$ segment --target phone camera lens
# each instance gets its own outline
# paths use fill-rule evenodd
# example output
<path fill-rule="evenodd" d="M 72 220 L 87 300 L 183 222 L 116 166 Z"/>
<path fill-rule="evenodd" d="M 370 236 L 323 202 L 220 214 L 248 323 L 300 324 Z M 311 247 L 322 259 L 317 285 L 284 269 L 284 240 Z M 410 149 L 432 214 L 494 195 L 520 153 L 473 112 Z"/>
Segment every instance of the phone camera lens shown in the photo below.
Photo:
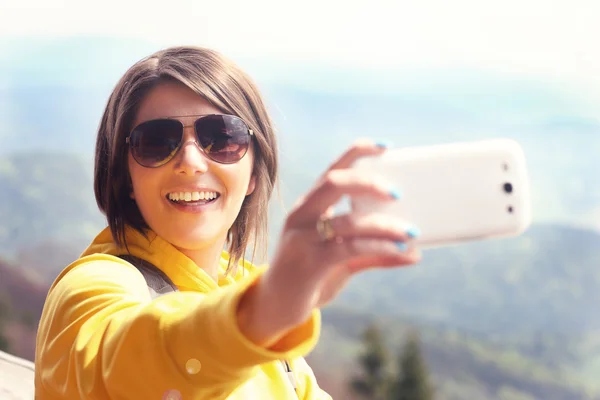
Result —
<path fill-rule="evenodd" d="M 512 193 L 513 189 L 513 188 L 512 184 L 507 182 L 503 186 L 504 191 L 507 193 Z"/>

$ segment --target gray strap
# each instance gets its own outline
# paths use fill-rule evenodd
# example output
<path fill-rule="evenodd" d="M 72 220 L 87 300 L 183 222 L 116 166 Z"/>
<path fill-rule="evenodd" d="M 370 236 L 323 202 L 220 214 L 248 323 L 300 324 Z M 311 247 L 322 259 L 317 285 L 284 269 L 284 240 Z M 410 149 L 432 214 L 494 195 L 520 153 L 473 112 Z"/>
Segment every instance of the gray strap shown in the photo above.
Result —
<path fill-rule="evenodd" d="M 138 269 L 146 281 L 150 294 L 153 299 L 167 293 L 179 291 L 173 283 L 163 271 L 147 261 L 131 255 L 120 255 L 119 258 L 129 262 Z"/>

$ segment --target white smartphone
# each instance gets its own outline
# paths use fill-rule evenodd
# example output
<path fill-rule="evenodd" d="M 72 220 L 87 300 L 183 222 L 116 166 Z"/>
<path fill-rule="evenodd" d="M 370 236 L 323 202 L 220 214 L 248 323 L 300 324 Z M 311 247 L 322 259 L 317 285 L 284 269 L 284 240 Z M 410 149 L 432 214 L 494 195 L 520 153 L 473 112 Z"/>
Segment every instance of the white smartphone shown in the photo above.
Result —
<path fill-rule="evenodd" d="M 401 193 L 400 200 L 389 202 L 378 201 L 368 197 L 354 197 L 351 206 L 356 211 L 377 211 L 397 216 L 416 226 L 420 231 L 420 236 L 414 240 L 415 246 L 427 248 L 443 246 L 492 238 L 515 236 L 524 232 L 531 223 L 530 185 L 524 152 L 517 141 L 502 138 L 479 141 L 390 149 L 381 155 L 358 160 L 353 167 L 371 174 L 381 176 L 395 186 Z"/>

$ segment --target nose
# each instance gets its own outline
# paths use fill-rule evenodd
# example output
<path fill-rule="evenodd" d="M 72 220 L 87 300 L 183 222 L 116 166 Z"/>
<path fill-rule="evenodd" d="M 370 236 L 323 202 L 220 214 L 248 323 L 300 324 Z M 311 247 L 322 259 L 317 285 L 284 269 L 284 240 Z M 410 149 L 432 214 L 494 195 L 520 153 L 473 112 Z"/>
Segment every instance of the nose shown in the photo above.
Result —
<path fill-rule="evenodd" d="M 205 173 L 208 169 L 208 160 L 197 141 L 193 129 L 187 128 L 184 134 L 183 142 L 179 151 L 175 158 L 175 170 L 177 174 L 184 174 L 189 176 L 193 176 L 197 174 Z"/>

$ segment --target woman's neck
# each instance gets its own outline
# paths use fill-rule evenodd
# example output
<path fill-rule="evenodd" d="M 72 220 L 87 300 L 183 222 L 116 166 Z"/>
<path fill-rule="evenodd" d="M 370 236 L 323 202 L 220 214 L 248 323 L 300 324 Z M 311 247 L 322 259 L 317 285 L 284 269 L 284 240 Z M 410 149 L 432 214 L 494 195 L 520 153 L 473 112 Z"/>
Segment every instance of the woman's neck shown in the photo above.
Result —
<path fill-rule="evenodd" d="M 219 274 L 219 267 L 225 239 L 221 240 L 218 240 L 203 247 L 198 249 L 187 249 L 177 248 L 181 252 L 193 261 L 194 261 L 197 266 L 202 269 L 216 282 L 218 282 Z"/>

